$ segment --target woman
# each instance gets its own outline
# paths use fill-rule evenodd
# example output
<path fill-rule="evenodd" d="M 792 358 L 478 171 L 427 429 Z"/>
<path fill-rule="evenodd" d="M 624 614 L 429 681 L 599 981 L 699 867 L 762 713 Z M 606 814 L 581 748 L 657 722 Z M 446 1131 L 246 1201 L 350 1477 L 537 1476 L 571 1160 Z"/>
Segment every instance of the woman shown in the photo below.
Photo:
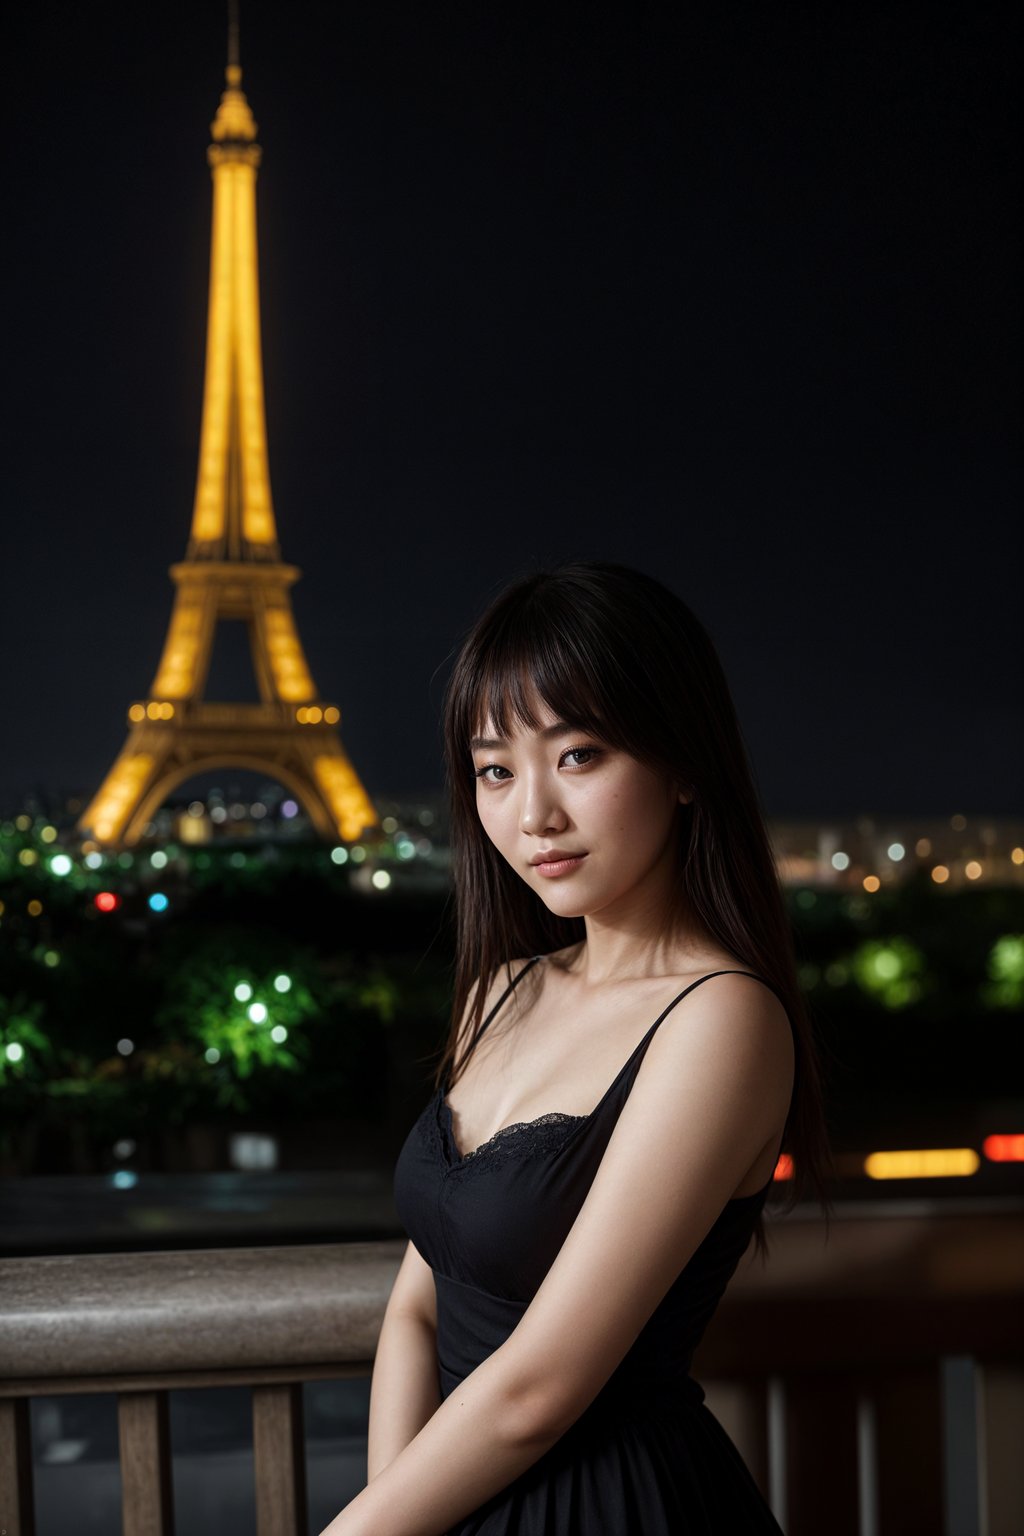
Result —
<path fill-rule="evenodd" d="M 655 580 L 622 566 L 580 561 L 522 579 L 493 602 L 462 645 L 445 698 L 445 756 L 451 796 L 457 942 L 453 1029 L 438 1070 L 437 1092 L 405 1142 L 396 1173 L 396 1201 L 410 1239 L 386 1312 L 372 1380 L 368 1487 L 326 1528 L 330 1536 L 653 1536 L 780 1529 L 688 1369 L 693 1350 L 752 1234 L 763 1245 L 761 1212 L 781 1151 L 818 1190 L 824 1141 L 816 1064 L 776 873 L 727 684 L 711 641 L 687 606 Z"/>

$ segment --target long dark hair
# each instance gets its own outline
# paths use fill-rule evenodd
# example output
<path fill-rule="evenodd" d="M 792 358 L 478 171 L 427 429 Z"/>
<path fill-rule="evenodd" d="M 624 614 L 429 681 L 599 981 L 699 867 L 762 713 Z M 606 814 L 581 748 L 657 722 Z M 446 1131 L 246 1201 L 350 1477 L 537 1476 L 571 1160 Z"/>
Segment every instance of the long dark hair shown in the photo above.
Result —
<path fill-rule="evenodd" d="M 488 838 L 478 818 L 470 741 L 488 717 L 503 737 L 517 725 L 536 729 L 529 702 L 535 693 L 562 719 L 674 778 L 692 793 L 692 802 L 678 805 L 677 907 L 667 922 L 686 912 L 745 966 L 773 983 L 787 1008 L 795 1039 L 795 1085 L 782 1146 L 793 1161 L 792 1199 L 809 1189 L 825 1200 L 824 1171 L 828 1159 L 819 1071 L 810 1018 L 798 984 L 793 937 L 754 780 L 726 677 L 711 639 L 688 605 L 658 581 L 625 565 L 576 560 L 520 579 L 500 594 L 475 623 L 458 653 L 445 694 L 443 725 L 445 766 L 450 799 L 456 935 L 452 1025 L 436 1074 L 436 1086 L 457 1081 L 477 1043 L 486 996 L 500 966 L 535 954 L 551 952 L 585 939 L 584 919 L 557 917 L 510 867 Z M 461 1047 L 458 1029 L 472 997 Z"/>

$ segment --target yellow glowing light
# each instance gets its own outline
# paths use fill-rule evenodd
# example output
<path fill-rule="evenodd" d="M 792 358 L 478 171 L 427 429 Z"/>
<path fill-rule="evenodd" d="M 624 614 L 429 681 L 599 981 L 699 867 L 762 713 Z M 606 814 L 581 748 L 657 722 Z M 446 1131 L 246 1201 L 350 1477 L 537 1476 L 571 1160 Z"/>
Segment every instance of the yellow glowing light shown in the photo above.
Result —
<path fill-rule="evenodd" d="M 269 656 L 274 686 L 278 697 L 289 703 L 297 703 L 315 696 L 316 692 L 295 627 L 293 615 L 289 606 L 282 605 L 266 608 L 263 619 L 266 650 Z"/>
<path fill-rule="evenodd" d="M 875 1152 L 869 1155 L 864 1161 L 864 1170 L 868 1177 L 876 1180 L 893 1179 L 912 1179 L 938 1177 L 963 1177 L 973 1175 L 980 1165 L 980 1156 L 973 1148 L 946 1148 L 937 1149 Z"/>
<path fill-rule="evenodd" d="M 184 699 L 193 691 L 197 680 L 196 671 L 204 627 L 204 605 L 197 589 L 189 583 L 178 590 L 163 652 L 152 689 L 152 695 L 166 699 Z"/>
<path fill-rule="evenodd" d="M 881 882 L 878 876 L 873 875 L 869 875 L 864 878 L 862 883 L 864 890 L 871 893 L 876 892 L 880 889 Z"/>
<path fill-rule="evenodd" d="M 323 713 L 320 707 L 314 706 L 308 709 L 307 716 L 309 722 L 315 724 L 320 723 Z"/>
<path fill-rule="evenodd" d="M 1011 852 L 1011 861 L 1018 866 L 1024 864 L 1024 848 L 1020 847 L 1014 847 Z"/>
<path fill-rule="evenodd" d="M 132 723 L 138 723 L 142 721 L 146 718 L 146 708 L 142 703 L 137 703 L 130 706 L 128 713 L 129 719 Z"/>
<path fill-rule="evenodd" d="M 915 852 L 918 857 L 927 857 L 931 854 L 932 846 L 930 839 L 923 837 L 918 839 L 915 845 Z"/>
<path fill-rule="evenodd" d="M 965 874 L 968 879 L 975 880 L 981 877 L 983 872 L 982 864 L 976 860 L 970 860 L 965 867 Z"/>
<path fill-rule="evenodd" d="M 154 759 L 150 754 L 139 753 L 132 756 L 119 758 L 101 786 L 96 796 L 83 815 L 82 824 L 90 829 L 99 843 L 108 843 L 119 838 L 135 806 L 141 800 L 143 788 L 153 771 Z"/>
<path fill-rule="evenodd" d="M 205 382 L 198 471 L 192 534 L 197 543 L 222 543 L 227 558 L 238 558 L 240 540 L 265 547 L 277 543 L 269 479 L 259 317 L 255 187 L 260 151 L 254 142 L 256 127 L 238 77 L 224 93 L 212 130 L 214 143 L 209 152 L 213 181 L 213 215 Z"/>
<path fill-rule="evenodd" d="M 33 849 L 27 848 L 21 850 L 18 855 L 19 862 L 22 866 L 27 867 L 34 865 L 38 862 L 38 853 Z"/>
<path fill-rule="evenodd" d="M 325 722 L 330 725 L 336 725 L 340 720 L 340 710 L 334 706 L 328 706 L 324 711 L 323 717 Z"/>
<path fill-rule="evenodd" d="M 335 820 L 340 836 L 347 841 L 352 841 L 367 827 L 377 825 L 376 813 L 352 766 L 344 757 L 334 754 L 324 754 L 315 758 L 313 763 L 314 775 Z"/>
<path fill-rule="evenodd" d="M 30 916 L 38 916 L 42 914 L 43 910 L 43 904 L 37 899 L 31 899 L 27 905 L 27 910 Z"/>
<path fill-rule="evenodd" d="M 948 867 L 940 864 L 933 867 L 931 871 L 931 877 L 933 881 L 938 884 L 942 884 L 949 880 L 950 874 Z"/>
<path fill-rule="evenodd" d="M 56 828 L 50 825 L 45 825 L 40 831 L 40 839 L 45 843 L 49 844 L 56 840 L 58 834 Z"/>
<path fill-rule="evenodd" d="M 296 719 L 298 723 L 303 724 L 307 722 L 308 710 L 304 705 L 296 710 Z"/>

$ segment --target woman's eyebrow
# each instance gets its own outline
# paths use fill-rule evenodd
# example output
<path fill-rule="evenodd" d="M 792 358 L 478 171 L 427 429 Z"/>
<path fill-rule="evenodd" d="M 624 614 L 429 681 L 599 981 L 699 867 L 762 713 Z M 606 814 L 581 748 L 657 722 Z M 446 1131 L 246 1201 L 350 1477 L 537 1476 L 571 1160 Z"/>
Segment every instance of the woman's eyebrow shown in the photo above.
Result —
<path fill-rule="evenodd" d="M 571 733 L 581 728 L 568 722 L 559 720 L 538 732 L 541 739 L 547 740 L 559 735 Z M 506 738 L 497 738 L 476 736 L 471 738 L 470 745 L 471 750 L 484 749 L 500 749 L 508 744 Z"/>

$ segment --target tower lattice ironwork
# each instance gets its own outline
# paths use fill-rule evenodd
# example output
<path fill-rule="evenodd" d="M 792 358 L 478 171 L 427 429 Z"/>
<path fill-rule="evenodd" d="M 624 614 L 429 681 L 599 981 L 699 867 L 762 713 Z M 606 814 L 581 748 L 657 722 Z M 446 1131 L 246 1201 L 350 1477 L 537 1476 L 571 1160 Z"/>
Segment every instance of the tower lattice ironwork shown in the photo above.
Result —
<path fill-rule="evenodd" d="M 79 827 L 102 845 L 135 844 L 161 804 L 186 779 L 209 770 L 237 767 L 260 771 L 284 785 L 303 806 L 320 836 L 351 841 L 378 824 L 378 816 L 341 742 L 338 707 L 318 696 L 295 623 L 290 592 L 300 570 L 281 561 L 269 479 L 259 316 L 255 194 L 260 154 L 253 117 L 241 84 L 236 29 L 232 28 L 225 88 L 212 128 L 208 156 L 214 187 L 206 363 L 198 471 L 191 534 L 184 560 L 170 567 L 176 595 L 162 655 L 148 698 L 130 704 L 128 737 L 102 785 L 81 816 Z M 205 694 L 217 624 L 231 620 L 246 622 L 260 703 L 208 701 Z"/>

